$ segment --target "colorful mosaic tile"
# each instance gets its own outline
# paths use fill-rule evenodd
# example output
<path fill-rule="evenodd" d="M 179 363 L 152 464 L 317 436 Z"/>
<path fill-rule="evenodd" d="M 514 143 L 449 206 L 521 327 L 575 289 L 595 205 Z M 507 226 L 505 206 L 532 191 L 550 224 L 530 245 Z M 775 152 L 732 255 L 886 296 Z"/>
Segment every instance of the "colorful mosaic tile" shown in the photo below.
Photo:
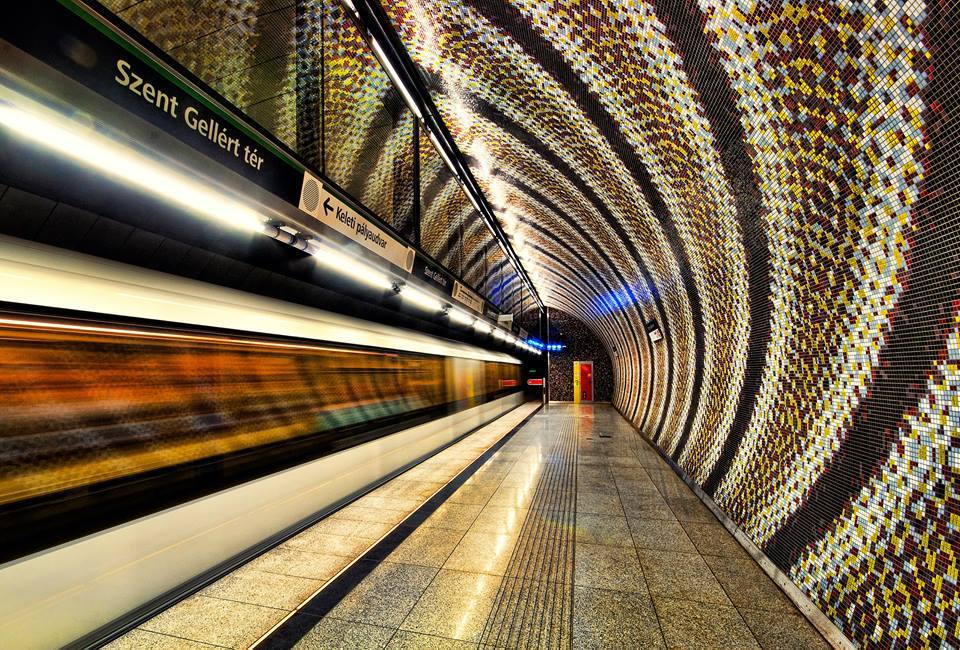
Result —
<path fill-rule="evenodd" d="M 692 477 L 849 638 L 870 647 L 960 646 L 958 595 L 960 400 L 958 317 L 960 310 L 960 164 L 957 3 L 948 1 L 770 0 L 401 0 L 383 4 L 506 233 L 548 305 L 587 323 L 611 356 L 613 403 Z M 150 0 L 114 10 L 307 159 L 320 143 L 344 155 L 321 161 L 327 174 L 401 229 L 413 202 L 405 176 L 410 116 L 336 3 L 322 3 L 321 42 L 331 120 L 320 129 L 305 128 L 302 83 L 317 44 L 309 22 L 290 5 L 252 0 L 200 4 L 190 8 Z M 508 309 L 517 309 L 523 293 L 437 155 L 422 147 L 423 247 Z"/>

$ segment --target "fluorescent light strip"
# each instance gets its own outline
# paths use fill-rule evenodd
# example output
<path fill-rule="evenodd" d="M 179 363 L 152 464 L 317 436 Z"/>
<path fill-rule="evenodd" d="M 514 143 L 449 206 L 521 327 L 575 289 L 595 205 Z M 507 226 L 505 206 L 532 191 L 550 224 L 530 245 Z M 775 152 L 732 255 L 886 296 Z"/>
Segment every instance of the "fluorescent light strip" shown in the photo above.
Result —
<path fill-rule="evenodd" d="M 210 189 L 193 177 L 171 170 L 169 166 L 109 138 L 96 130 L 39 105 L 23 97 L 22 103 L 35 105 L 26 110 L 8 103 L 0 104 L 0 124 L 20 137 L 33 142 L 75 161 L 185 208 L 190 212 L 199 213 L 230 226 L 254 232 L 262 232 L 264 220 L 260 214 L 246 206 Z M 0 93 L 0 98 L 7 100 L 20 96 L 4 88 Z"/>
<path fill-rule="evenodd" d="M 400 295 L 405 302 L 409 302 L 427 311 L 440 312 L 443 308 L 443 303 L 431 295 L 410 285 L 403 286 Z"/>
<path fill-rule="evenodd" d="M 479 203 L 472 192 L 465 190 L 471 203 L 472 203 L 474 207 L 477 211 L 486 220 L 485 214 L 481 207 Z"/>
<path fill-rule="evenodd" d="M 434 146 L 440 154 L 458 182 L 461 186 L 476 210 L 480 213 L 489 229 L 496 235 L 497 231 L 473 194 L 465 187 L 458 171 L 435 135 L 432 130 L 428 129 L 428 135 Z M 495 236 L 496 240 L 506 257 L 511 261 L 523 283 L 531 293 L 539 307 L 543 309 L 543 304 L 537 296 L 532 284 L 515 254 L 506 241 L 499 236 Z"/>
<path fill-rule="evenodd" d="M 486 334 L 488 334 L 491 332 L 492 328 L 489 324 L 482 320 L 478 319 L 473 325 L 473 326 L 476 331 Z"/>
<path fill-rule="evenodd" d="M 72 119 L 4 87 L 0 88 L 0 125 L 22 138 L 151 194 L 194 213 L 200 214 L 232 227 L 252 232 L 264 232 L 265 219 L 261 214 L 240 202 L 211 189 L 193 176 L 174 170 L 167 164 L 113 139 L 91 127 Z M 393 285 L 389 276 L 350 256 L 326 246 L 311 246 L 309 250 L 318 263 L 376 289 L 387 290 Z M 425 293 L 407 287 L 403 292 L 405 299 L 427 310 L 438 311 L 443 308 L 442 302 Z M 452 171 L 452 163 L 431 132 L 430 136 Z M 406 99 L 412 101 L 402 84 L 398 84 Z M 459 317 L 466 326 L 474 321 Z M 392 70 L 387 63 L 388 74 Z"/>
<path fill-rule="evenodd" d="M 436 149 L 442 157 L 450 170 L 459 183 L 462 183 L 459 172 L 452 161 L 447 154 L 444 148 L 440 144 L 433 131 L 428 128 L 428 136 Z"/>
<path fill-rule="evenodd" d="M 433 131 L 427 126 L 428 136 L 461 187 L 465 192 L 476 210 L 482 217 L 487 226 L 494 234 L 498 232 L 473 192 L 466 186 L 466 182 Z M 409 90 L 403 82 L 383 50 L 378 40 L 371 33 L 370 40 L 375 54 L 393 83 L 399 90 L 408 106 L 422 122 L 423 117 L 418 105 L 414 100 Z M 523 282 L 534 297 L 538 305 L 542 308 L 543 304 L 536 295 L 534 288 L 515 255 L 508 245 L 497 236 L 498 241 L 505 254 L 510 258 Z M 349 0 L 345 0 L 348 6 L 356 12 Z M 477 188 L 478 194 L 481 189 Z"/>
<path fill-rule="evenodd" d="M 340 252 L 329 246 L 311 246 L 309 250 L 318 263 L 334 271 L 347 276 L 354 280 L 376 289 L 384 290 L 391 289 L 393 285 L 391 278 L 370 265 L 366 264 L 351 256 Z"/>
<path fill-rule="evenodd" d="M 371 35 L 370 39 L 375 53 L 391 80 L 401 93 L 411 111 L 422 121 L 423 117 L 421 112 L 417 104 L 385 54 L 376 38 Z"/>
<path fill-rule="evenodd" d="M 257 232 L 264 232 L 264 222 L 260 214 L 246 206 L 206 187 L 192 178 L 172 170 L 166 165 L 109 138 L 96 130 L 61 115 L 7 89 L 2 89 L 1 98 L 18 100 L 30 109 L 26 110 L 9 104 L 0 104 L 0 124 L 26 139 L 118 179 L 128 182 L 161 198 L 229 225 Z M 355 280 L 378 289 L 388 290 L 392 285 L 389 277 L 375 268 L 330 247 L 311 245 L 308 250 L 319 263 Z"/>
<path fill-rule="evenodd" d="M 475 317 L 455 307 L 452 307 L 449 312 L 449 317 L 451 321 L 461 325 L 468 326 L 472 325 L 476 319 Z"/>

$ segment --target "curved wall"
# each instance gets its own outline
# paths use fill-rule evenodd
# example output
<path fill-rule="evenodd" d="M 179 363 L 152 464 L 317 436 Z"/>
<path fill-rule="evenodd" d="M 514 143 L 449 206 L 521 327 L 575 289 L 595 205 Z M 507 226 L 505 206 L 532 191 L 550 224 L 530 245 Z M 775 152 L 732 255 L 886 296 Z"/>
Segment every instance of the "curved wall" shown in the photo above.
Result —
<path fill-rule="evenodd" d="M 960 234 L 957 120 L 960 116 L 956 31 L 956 2 L 661 0 L 646 1 L 408 0 L 386 8 L 416 62 L 436 81 L 435 100 L 546 302 L 590 324 L 614 358 L 614 403 L 716 501 L 742 529 L 852 640 L 873 646 L 958 644 L 958 595 L 960 424 Z M 655 320 L 664 340 L 651 342 L 645 326 Z"/>
<path fill-rule="evenodd" d="M 847 635 L 868 646 L 960 645 L 958 470 L 960 459 L 960 163 L 956 0 L 399 0 L 382 3 L 425 78 L 443 116 L 547 305 L 582 320 L 601 340 L 613 359 L 614 404 L 683 468 Z M 339 3 L 233 2 L 166 3 L 108 1 L 121 15 L 305 158 L 316 159 L 316 110 L 298 84 L 314 80 L 319 32 L 326 136 L 343 160 L 326 170 L 347 187 L 361 186 L 372 208 L 402 230 L 412 197 L 402 192 L 409 118 Z M 479 226 L 437 156 L 423 161 L 424 245 L 470 279 L 487 276 L 482 289 L 508 308 L 518 306 L 516 278 L 490 273 L 500 262 L 478 239 Z M 656 326 L 664 338 L 652 342 L 647 326 Z"/>

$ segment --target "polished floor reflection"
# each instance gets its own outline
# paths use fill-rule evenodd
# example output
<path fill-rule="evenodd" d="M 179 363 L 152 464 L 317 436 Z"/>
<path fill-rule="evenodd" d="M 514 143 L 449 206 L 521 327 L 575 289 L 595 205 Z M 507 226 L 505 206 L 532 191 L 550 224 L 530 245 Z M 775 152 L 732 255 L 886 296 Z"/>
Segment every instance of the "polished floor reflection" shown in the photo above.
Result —
<path fill-rule="evenodd" d="M 610 406 L 551 404 L 505 438 L 505 434 L 533 411 L 528 405 L 463 440 L 116 641 L 116 647 L 246 647 L 258 641 L 262 647 L 343 648 L 577 647 L 802 648 L 827 647 L 823 639 L 675 473 Z"/>

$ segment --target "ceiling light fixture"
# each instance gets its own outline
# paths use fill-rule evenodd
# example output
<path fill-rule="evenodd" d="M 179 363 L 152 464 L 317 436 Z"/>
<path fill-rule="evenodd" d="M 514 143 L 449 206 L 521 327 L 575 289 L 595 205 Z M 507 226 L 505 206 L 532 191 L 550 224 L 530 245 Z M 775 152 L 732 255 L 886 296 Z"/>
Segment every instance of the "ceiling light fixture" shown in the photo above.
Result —
<path fill-rule="evenodd" d="M 461 184 L 460 174 L 456 167 L 444 148 L 441 145 L 438 139 L 432 130 L 428 128 L 428 136 L 435 148 L 440 154 L 456 180 Z"/>
<path fill-rule="evenodd" d="M 448 314 L 450 321 L 461 325 L 468 326 L 472 325 L 476 319 L 469 314 L 453 306 L 449 311 Z"/>
<path fill-rule="evenodd" d="M 262 232 L 265 220 L 258 212 L 220 192 L 216 192 L 193 175 L 178 172 L 169 165 L 131 147 L 116 141 L 92 127 L 80 123 L 4 88 L 0 92 L 0 99 L 8 101 L 0 105 L 0 125 L 22 138 L 83 165 L 175 204 L 194 213 L 198 213 L 230 226 L 253 232 Z M 18 97 L 26 109 L 7 103 L 12 97 Z"/>
<path fill-rule="evenodd" d="M 436 312 L 442 311 L 444 306 L 441 301 L 429 294 L 417 288 L 410 285 L 405 285 L 400 292 L 401 298 L 405 301 L 413 304 L 427 311 Z"/>
<path fill-rule="evenodd" d="M 376 38 L 370 35 L 370 41 L 378 59 L 395 86 L 400 92 L 411 111 L 416 115 L 419 120 L 423 121 L 423 116 L 417 103 L 408 89 L 402 81 Z"/>
<path fill-rule="evenodd" d="M 312 241 L 307 251 L 316 259 L 318 263 L 332 270 L 373 288 L 385 291 L 391 289 L 393 285 L 391 278 L 386 274 L 352 256 L 339 252 L 330 246 L 322 245 L 316 245 Z"/>

